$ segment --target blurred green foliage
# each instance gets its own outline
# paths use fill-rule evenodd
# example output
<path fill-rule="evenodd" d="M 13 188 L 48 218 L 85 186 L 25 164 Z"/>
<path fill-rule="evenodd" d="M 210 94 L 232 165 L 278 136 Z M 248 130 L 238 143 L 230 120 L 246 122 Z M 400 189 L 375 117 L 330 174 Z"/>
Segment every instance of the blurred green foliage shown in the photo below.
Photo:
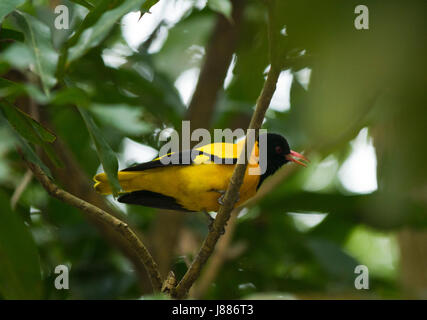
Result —
<path fill-rule="evenodd" d="M 395 298 L 415 294 L 401 280 L 409 270 L 398 266 L 405 265 L 398 233 L 404 228 L 422 231 L 427 225 L 427 152 L 426 75 L 425 2 L 384 1 L 370 0 L 365 3 L 369 9 L 369 30 L 356 30 L 354 25 L 356 1 L 332 1 L 289 0 L 276 2 L 275 15 L 282 34 L 276 40 L 284 66 L 293 76 L 290 91 L 290 108 L 269 110 L 264 127 L 271 131 L 285 134 L 294 150 L 308 150 L 313 161 L 308 169 L 295 171 L 258 203 L 239 218 L 231 248 L 242 248 L 227 259 L 203 298 L 247 298 L 316 297 L 354 297 Z M 0 9 L 0 298 L 90 299 L 150 297 L 148 284 L 141 284 L 131 264 L 75 209 L 50 197 L 34 179 L 24 189 L 12 210 L 10 200 L 22 182 L 26 169 L 17 152 L 16 147 L 31 161 L 37 163 L 64 188 L 83 191 L 101 165 L 113 178 L 118 165 L 116 155 L 123 159 L 125 137 L 158 150 L 158 133 L 165 128 L 179 128 L 187 109 L 174 83 L 186 70 L 202 67 L 204 53 L 219 15 L 230 17 L 231 2 L 227 0 L 204 1 L 182 0 L 114 0 L 59 1 L 70 9 L 70 30 L 55 28 L 55 6 L 60 2 L 44 0 L 31 1 L 1 0 Z M 266 22 L 266 7 L 263 1 L 247 0 L 235 49 L 230 83 L 219 92 L 212 128 L 229 128 L 239 119 L 250 116 L 264 80 L 269 58 Z M 353 150 L 350 143 L 365 127 L 375 146 L 378 188 L 375 192 L 358 194 L 344 187 L 338 172 Z M 123 15 L 135 10 L 150 11 L 167 2 L 187 8 L 175 22 L 162 17 L 152 35 L 137 48 L 132 48 L 124 35 Z M 138 207 L 119 208 L 110 198 L 109 203 L 145 236 L 155 229 L 156 213 L 153 209 Z M 365 263 L 370 269 L 370 290 L 362 293 L 354 288 L 354 267 Z M 186 215 L 184 227 L 199 241 L 206 233 L 205 221 L 198 215 Z M 54 268 L 61 263 L 70 266 L 70 290 L 56 290 Z M 174 257 L 172 268 L 179 278 L 186 271 L 185 261 L 195 252 L 185 252 Z M 315 172 L 331 159 L 337 167 L 313 182 Z M 301 72 L 310 72 L 309 82 L 302 80 Z M 420 280 L 425 292 L 414 297 L 425 297 L 427 283 Z M 321 215 L 322 219 L 313 225 L 311 217 Z M 120 168 L 131 164 L 126 157 Z M 427 258 L 416 263 L 427 265 Z M 144 13 L 141 23 L 151 14 Z M 114 57 L 120 63 L 110 63 Z"/>

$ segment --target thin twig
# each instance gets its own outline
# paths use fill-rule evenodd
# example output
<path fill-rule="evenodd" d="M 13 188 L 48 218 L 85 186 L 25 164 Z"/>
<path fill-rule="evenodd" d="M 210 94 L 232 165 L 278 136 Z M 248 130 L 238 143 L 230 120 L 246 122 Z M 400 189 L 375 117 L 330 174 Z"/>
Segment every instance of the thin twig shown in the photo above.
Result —
<path fill-rule="evenodd" d="M 21 181 L 16 188 L 11 198 L 10 203 L 12 209 L 14 210 L 17 204 L 17 203 L 31 181 L 33 176 L 32 172 L 28 169 L 25 174 Z"/>
<path fill-rule="evenodd" d="M 50 195 L 66 203 L 79 209 L 92 218 L 102 223 L 111 227 L 116 233 L 119 236 L 126 240 L 129 250 L 133 251 L 139 257 L 140 261 L 144 266 L 148 274 L 154 291 L 159 292 L 162 286 L 162 282 L 158 268 L 150 253 L 132 229 L 127 224 L 111 215 L 105 211 L 69 193 L 61 189 L 51 181 L 41 169 L 40 167 L 24 159 L 27 165 L 36 178 Z"/>
<path fill-rule="evenodd" d="M 186 296 L 189 290 L 195 281 L 200 276 L 201 269 L 211 255 L 220 236 L 222 231 L 230 217 L 231 212 L 237 200 L 238 194 L 243 181 L 244 176 L 247 166 L 247 161 L 241 161 L 246 158 L 246 150 L 253 150 L 253 144 L 248 146 L 248 138 L 245 142 L 245 147 L 235 168 L 228 187 L 224 197 L 224 203 L 220 208 L 214 221 L 211 230 L 208 234 L 198 254 L 190 267 L 175 289 L 172 293 L 173 297 L 178 298 L 182 298 Z M 256 135 L 258 134 L 258 130 L 261 126 L 266 112 L 268 108 L 275 89 L 280 71 L 281 70 L 272 65 L 269 72 L 260 96 L 257 102 L 257 106 L 250 123 L 249 129 L 255 129 Z"/>
<path fill-rule="evenodd" d="M 198 299 L 202 298 L 211 285 L 215 279 L 223 264 L 227 257 L 227 253 L 231 243 L 237 222 L 237 217 L 242 208 L 236 208 L 231 214 L 230 220 L 228 222 L 225 228 L 225 232 L 223 237 L 219 239 L 214 252 L 200 278 L 197 280 L 196 285 L 191 288 L 190 292 L 190 296 L 193 298 Z"/>

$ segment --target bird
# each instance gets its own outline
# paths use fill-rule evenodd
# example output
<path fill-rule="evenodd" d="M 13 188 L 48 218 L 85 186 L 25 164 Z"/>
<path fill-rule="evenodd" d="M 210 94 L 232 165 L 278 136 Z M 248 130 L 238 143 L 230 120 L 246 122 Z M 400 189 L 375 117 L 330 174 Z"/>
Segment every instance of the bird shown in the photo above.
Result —
<path fill-rule="evenodd" d="M 246 141 L 243 139 L 236 143 L 212 143 L 194 149 L 171 153 L 147 162 L 131 166 L 118 172 L 118 179 L 122 189 L 121 194 L 117 200 L 122 203 L 171 210 L 191 212 L 217 212 L 223 203 L 223 198 L 241 151 Z M 266 178 L 272 175 L 281 167 L 290 161 L 305 166 L 309 160 L 298 152 L 291 150 L 285 137 L 275 133 L 261 133 L 266 135 L 267 146 L 265 154 L 267 161 L 249 161 L 235 207 L 239 207 L 255 195 Z M 106 173 L 100 173 L 94 176 L 94 187 L 97 192 L 103 195 L 111 194 L 112 192 Z M 259 138 L 255 143 L 250 160 L 259 155 Z M 168 164 L 161 159 L 167 156 L 179 160 Z M 191 160 L 186 162 L 182 161 L 185 157 Z M 267 168 L 262 167 L 264 162 Z M 252 170 L 251 175 L 248 170 Z"/>

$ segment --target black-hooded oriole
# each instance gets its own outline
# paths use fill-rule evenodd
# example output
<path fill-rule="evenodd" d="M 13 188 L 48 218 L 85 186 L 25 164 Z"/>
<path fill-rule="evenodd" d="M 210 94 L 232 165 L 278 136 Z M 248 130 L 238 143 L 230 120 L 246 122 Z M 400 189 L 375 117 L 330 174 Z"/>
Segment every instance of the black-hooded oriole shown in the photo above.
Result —
<path fill-rule="evenodd" d="M 161 158 L 157 158 L 152 161 L 132 166 L 118 172 L 119 182 L 124 192 L 118 199 L 119 202 L 164 209 L 198 212 L 202 211 L 206 212 L 218 210 L 224 193 L 228 185 L 241 151 L 244 145 L 244 139 L 235 144 L 225 143 L 213 143 L 192 150 L 168 154 L 167 156 L 183 159 L 187 155 L 190 163 L 183 164 L 179 161 L 166 164 Z M 258 170 L 259 174 L 253 174 L 254 170 L 260 169 L 259 162 L 249 161 L 239 195 L 239 199 L 235 206 L 239 206 L 255 195 L 258 189 L 265 179 L 274 173 L 283 165 L 290 161 L 303 165 L 305 164 L 296 159 L 307 161 L 305 157 L 298 153 L 291 150 L 286 139 L 279 134 L 267 133 L 266 166 L 265 170 Z M 94 178 L 96 191 L 104 195 L 111 194 L 111 189 L 105 173 L 99 173 Z M 257 142 L 251 155 L 258 157 L 259 151 Z M 251 175 L 247 172 L 251 169 Z"/>

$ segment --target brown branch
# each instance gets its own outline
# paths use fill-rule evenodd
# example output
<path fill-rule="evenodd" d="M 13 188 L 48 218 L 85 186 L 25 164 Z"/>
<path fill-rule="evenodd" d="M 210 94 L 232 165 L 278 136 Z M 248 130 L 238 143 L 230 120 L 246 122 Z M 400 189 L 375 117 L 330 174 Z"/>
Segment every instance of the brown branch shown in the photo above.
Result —
<path fill-rule="evenodd" d="M 232 24 L 224 15 L 218 15 L 218 19 L 206 52 L 204 63 L 199 76 L 195 91 L 191 100 L 188 110 L 186 118 L 191 121 L 192 130 L 199 128 L 209 128 L 213 117 L 218 93 L 222 89 L 228 68 L 231 62 L 233 53 L 235 49 L 242 18 L 245 0 L 233 0 Z"/>
<path fill-rule="evenodd" d="M 214 252 L 201 276 L 197 281 L 195 286 L 191 289 L 190 294 L 191 298 L 199 299 L 204 296 L 204 295 L 216 277 L 223 264 L 227 257 L 227 253 L 231 243 L 237 222 L 237 217 L 240 211 L 240 208 L 234 210 L 231 214 L 230 220 L 228 222 L 225 228 L 225 232 L 223 237 L 219 239 Z"/>
<path fill-rule="evenodd" d="M 162 283 L 159 271 L 157 265 L 148 251 L 142 242 L 131 228 L 127 224 L 101 209 L 65 191 L 61 189 L 51 181 L 41 169 L 40 167 L 24 159 L 27 165 L 34 175 L 48 193 L 53 197 L 61 201 L 79 209 L 86 215 L 91 218 L 98 221 L 106 226 L 108 226 L 114 231 L 116 235 L 124 240 L 128 247 L 129 251 L 133 251 L 147 271 L 154 291 L 159 292 L 162 286 Z"/>
<path fill-rule="evenodd" d="M 110 205 L 105 199 L 95 192 L 86 174 L 76 160 L 74 155 L 65 142 L 58 136 L 52 145 L 64 166 L 60 168 L 53 164 L 43 151 L 37 145 L 35 148 L 37 153 L 42 160 L 49 168 L 59 185 L 65 190 L 79 198 L 88 202 L 109 213 L 119 219 L 125 222 L 126 217 L 120 212 Z M 123 254 L 126 258 L 130 260 L 139 279 L 139 285 L 142 293 L 150 292 L 149 280 L 144 266 L 140 261 L 134 250 L 127 245 L 127 241 L 122 237 L 116 237 L 116 231 L 109 226 L 102 223 L 90 216 L 86 216 L 87 220 L 98 229 L 106 240 Z M 16 98 L 15 104 L 18 108 L 29 114 L 35 119 L 41 122 L 43 126 L 49 129 L 53 132 L 57 131 L 53 126 L 48 108 L 40 108 L 34 100 L 26 96 Z M 33 76 L 23 74 L 15 70 L 11 70 L 2 77 L 12 81 L 22 83 L 26 81 L 34 84 L 36 80 Z M 11 202 L 18 201 L 21 191 L 17 189 Z M 139 233 L 137 233 L 140 239 L 145 241 Z M 21 185 L 19 189 L 24 189 L 24 185 Z"/>
<path fill-rule="evenodd" d="M 213 252 L 216 244 L 229 219 L 234 206 L 237 201 L 240 188 L 242 184 L 247 166 L 246 155 L 246 150 L 251 151 L 247 153 L 251 155 L 254 145 L 254 140 L 249 143 L 247 138 L 245 144 L 235 168 L 224 197 L 223 204 L 220 208 L 209 232 L 192 264 L 176 287 L 171 293 L 172 296 L 179 299 L 187 296 L 189 290 L 198 277 L 200 276 L 201 270 Z M 275 0 L 268 1 L 268 31 L 270 46 L 270 69 L 260 95 L 257 101 L 255 110 L 248 129 L 255 129 L 255 139 L 256 141 L 266 112 L 270 104 L 273 95 L 276 88 L 276 84 L 281 71 L 280 63 L 276 58 L 276 46 L 271 42 L 275 42 L 274 10 Z"/>
<path fill-rule="evenodd" d="M 227 257 L 226 253 L 229 248 L 237 222 L 237 216 L 241 210 L 236 209 L 231 213 L 231 217 L 226 226 L 224 237 L 220 238 L 214 252 L 206 269 L 196 283 L 196 287 L 193 287 L 190 292 L 191 298 L 200 299 L 205 294 L 209 287 L 216 277 Z M 255 196 L 245 203 L 245 207 L 253 207 L 263 198 L 279 185 L 287 178 L 295 172 L 297 165 L 291 165 L 293 166 L 282 167 L 276 174 L 265 181 Z"/>
<path fill-rule="evenodd" d="M 230 217 L 231 212 L 237 200 L 238 194 L 243 181 L 244 175 L 247 167 L 246 154 L 245 150 L 253 150 L 253 144 L 248 146 L 248 139 L 246 139 L 244 148 L 240 156 L 239 162 L 235 168 L 228 187 L 224 197 L 224 203 L 220 208 L 214 221 L 211 230 L 208 234 L 198 254 L 190 267 L 175 289 L 171 294 L 176 298 L 182 298 L 186 296 L 188 291 L 199 276 L 202 268 L 212 253 L 219 238 L 221 233 Z M 258 130 L 261 126 L 265 115 L 276 87 L 277 80 L 280 73 L 280 67 L 279 69 L 272 65 L 269 72 L 260 96 L 258 99 L 256 109 L 252 117 L 249 129 L 255 129 L 258 136 Z"/>
<path fill-rule="evenodd" d="M 66 191 L 83 200 L 88 202 L 112 215 L 118 219 L 126 223 L 127 217 L 113 206 L 106 201 L 106 198 L 95 192 L 91 181 L 80 165 L 76 160 L 74 153 L 60 136 L 58 136 L 52 145 L 55 152 L 63 164 L 63 167 L 58 167 L 52 163 L 45 153 L 39 151 L 39 155 L 44 163 L 48 166 L 58 185 Z M 139 286 L 142 293 L 152 292 L 149 283 L 145 268 L 140 262 L 139 258 L 136 254 L 127 244 L 126 239 L 116 237 L 116 232 L 108 226 L 86 215 L 87 220 L 100 231 L 103 237 L 131 262 L 139 281 Z M 30 108 L 29 112 L 33 115 L 39 115 L 40 121 L 44 126 L 53 132 L 57 132 L 51 120 L 51 114 L 48 109 L 38 107 L 35 109 Z M 140 239 L 146 243 L 146 239 L 144 239 L 141 233 L 134 229 L 135 232 Z M 72 175 L 73 179 L 68 178 Z M 75 108 L 72 112 L 76 112 Z"/>

